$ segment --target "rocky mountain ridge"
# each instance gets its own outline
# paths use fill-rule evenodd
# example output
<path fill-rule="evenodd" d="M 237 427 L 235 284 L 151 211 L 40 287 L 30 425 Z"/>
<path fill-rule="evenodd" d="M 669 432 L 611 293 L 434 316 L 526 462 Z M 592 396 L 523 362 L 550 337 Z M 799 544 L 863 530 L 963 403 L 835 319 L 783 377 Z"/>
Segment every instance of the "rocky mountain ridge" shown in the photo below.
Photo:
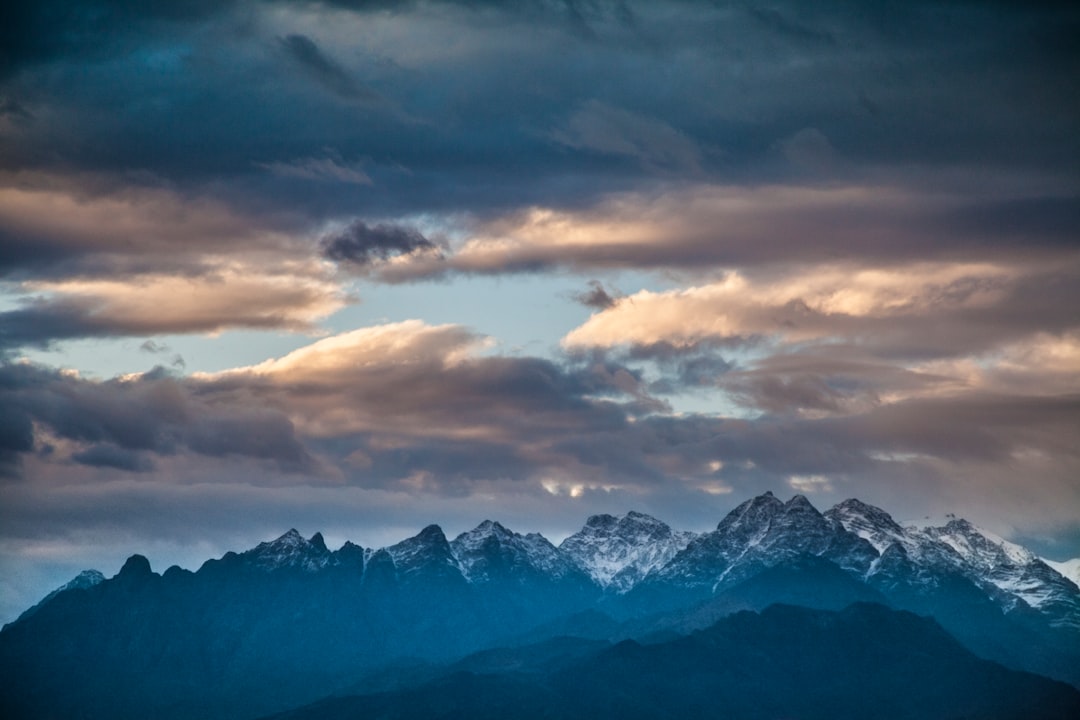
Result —
<path fill-rule="evenodd" d="M 251 549 L 206 561 L 195 573 L 175 566 L 158 575 L 144 556 L 133 555 L 113 579 L 90 572 L 51 595 L 0 632 L 0 674 L 12 679 L 0 693 L 0 717 L 256 717 L 336 692 L 358 677 L 403 663 L 444 663 L 476 651 L 567 636 L 607 642 L 687 636 L 739 611 L 760 612 L 777 603 L 836 612 L 855 602 L 871 602 L 933 618 L 977 656 L 1080 686 L 1080 588 L 1030 552 L 954 517 L 937 528 L 902 526 L 881 509 L 852 498 L 822 513 L 803 495 L 783 501 L 768 493 L 741 502 L 708 533 L 683 533 L 646 514 L 595 515 L 557 547 L 537 533 L 520 534 L 490 519 L 450 540 L 438 525 L 430 525 L 412 537 L 382 548 L 365 548 L 350 542 L 330 551 L 320 533 L 305 539 L 296 529 Z M 138 687 L 125 686 L 124 677 L 141 677 Z"/>
<path fill-rule="evenodd" d="M 679 531 L 653 517 L 633 510 L 620 517 L 609 515 L 590 516 L 581 530 L 567 538 L 557 547 L 537 532 L 521 535 L 490 519 L 450 541 L 438 525 L 430 525 L 415 536 L 385 548 L 366 548 L 347 542 L 335 552 L 328 549 L 320 532 L 305 540 L 295 529 L 240 554 L 229 553 L 216 563 L 234 557 L 248 567 L 266 572 L 317 573 L 331 567 L 353 566 L 361 572 L 375 562 L 399 578 L 428 573 L 479 586 L 502 577 L 594 585 L 598 593 L 623 595 L 641 586 L 670 586 L 707 596 L 734 585 L 764 569 L 802 555 L 820 556 L 875 586 L 901 582 L 913 587 L 933 588 L 945 577 L 961 576 L 979 586 L 1005 613 L 1026 608 L 1044 614 L 1053 625 L 1080 629 L 1080 587 L 1062 572 L 1072 566 L 1050 563 L 1024 548 L 956 517 L 939 527 L 903 526 L 882 509 L 855 499 L 845 500 L 821 514 L 804 495 L 795 495 L 785 503 L 768 492 L 737 505 L 710 533 Z M 105 577 L 90 569 L 43 599 L 42 604 L 64 590 L 92 587 Z"/>

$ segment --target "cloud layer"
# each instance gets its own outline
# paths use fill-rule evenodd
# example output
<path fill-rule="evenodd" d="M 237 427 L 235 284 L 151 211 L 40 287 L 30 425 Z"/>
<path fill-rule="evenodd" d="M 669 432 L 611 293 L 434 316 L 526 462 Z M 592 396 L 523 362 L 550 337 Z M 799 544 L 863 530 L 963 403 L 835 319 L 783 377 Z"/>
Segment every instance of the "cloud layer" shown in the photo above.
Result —
<path fill-rule="evenodd" d="M 769 489 L 819 493 L 825 503 L 853 495 L 916 515 L 953 510 L 1061 558 L 1080 554 L 1080 466 L 1074 440 L 1080 432 L 1080 111 L 1076 102 L 1080 11 L 1050 3 L 775 3 L 539 0 L 515 3 L 448 0 L 206 1 L 41 0 L 0 9 L 0 563 L 32 579 L 0 586 L 0 621 L 62 581 L 75 556 L 89 563 L 160 542 L 175 559 L 255 540 L 292 525 L 399 535 L 444 517 L 466 525 L 492 515 L 558 534 L 592 511 L 651 510 L 678 525 L 705 528 L 740 498 Z"/>

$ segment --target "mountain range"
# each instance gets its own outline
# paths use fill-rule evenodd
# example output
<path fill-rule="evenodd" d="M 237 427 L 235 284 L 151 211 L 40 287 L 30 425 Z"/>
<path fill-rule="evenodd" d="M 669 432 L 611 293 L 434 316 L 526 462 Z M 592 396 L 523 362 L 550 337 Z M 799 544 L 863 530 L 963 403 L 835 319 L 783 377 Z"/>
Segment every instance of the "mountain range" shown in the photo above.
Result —
<path fill-rule="evenodd" d="M 868 670 L 832 657 L 836 686 L 868 687 L 885 697 L 904 682 L 920 685 L 956 672 L 967 684 L 951 695 L 939 689 L 907 695 L 911 711 L 881 717 L 923 717 L 934 702 L 971 708 L 964 717 L 1012 717 L 1001 703 L 980 704 L 971 687 L 1011 687 L 1054 718 L 1055 708 L 1071 708 L 1080 679 L 1080 586 L 1027 550 L 955 517 L 932 528 L 901 525 L 883 510 L 851 498 L 821 513 L 802 495 L 783 502 L 768 492 L 736 507 L 709 533 L 685 533 L 643 513 L 590 516 L 583 528 L 556 546 L 537 533 L 521 535 L 491 520 L 450 540 L 436 524 L 388 548 L 364 548 L 350 542 L 330 551 L 320 533 L 306 539 L 294 530 L 246 551 L 208 561 L 194 573 L 175 566 L 158 575 L 144 556 L 132 555 L 113 579 L 88 570 L 0 630 L 0 713 L 6 718 L 83 717 L 252 718 L 288 710 L 298 717 L 336 717 L 326 704 L 306 705 L 330 695 L 349 717 L 421 717 L 424 698 L 472 697 L 453 688 L 453 677 L 511 703 L 515 689 L 558 716 L 573 717 L 564 703 L 580 698 L 579 710 L 620 692 L 628 707 L 654 711 L 626 717 L 658 717 L 660 697 L 673 718 L 707 687 L 723 689 L 733 709 L 746 700 L 739 689 L 766 683 L 776 689 L 776 713 L 812 716 L 811 707 L 834 708 L 821 717 L 853 717 L 867 707 L 818 697 L 828 684 L 804 667 L 795 676 L 764 673 L 750 681 L 720 670 L 733 661 L 746 668 L 783 666 L 777 658 L 818 652 L 826 640 L 868 658 L 905 667 L 908 678 L 863 677 Z M 619 673 L 656 675 L 656 662 L 675 668 L 670 657 L 704 658 L 698 686 L 672 677 L 647 699 L 620 688 Z M 461 669 L 462 658 L 524 652 L 545 662 L 499 665 L 504 671 Z M 580 689 L 572 679 L 587 671 L 612 683 Z M 490 707 L 468 707 L 470 716 L 496 715 L 508 707 L 492 700 Z M 801 650 L 779 641 L 790 625 Z M 875 639 L 871 649 L 849 641 L 860 633 Z M 732 717 L 755 717 L 753 703 L 738 711 Z M 738 655 L 756 643 L 761 652 L 752 658 Z M 837 638 L 811 637 L 827 625 Z M 913 657 L 934 658 L 917 671 Z"/>

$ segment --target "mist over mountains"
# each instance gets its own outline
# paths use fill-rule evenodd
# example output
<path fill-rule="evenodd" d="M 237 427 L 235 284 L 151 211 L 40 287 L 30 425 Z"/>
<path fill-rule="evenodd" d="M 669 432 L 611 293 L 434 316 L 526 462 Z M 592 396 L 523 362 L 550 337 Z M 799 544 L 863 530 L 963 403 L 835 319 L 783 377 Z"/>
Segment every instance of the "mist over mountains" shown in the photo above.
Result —
<path fill-rule="evenodd" d="M 768 492 L 736 506 L 710 533 L 685 533 L 642 513 L 594 516 L 557 547 L 536 533 L 522 535 L 492 520 L 449 540 L 436 524 L 388 548 L 364 548 L 350 542 L 332 551 L 318 533 L 306 539 L 294 530 L 242 553 L 228 553 L 193 572 L 174 566 L 157 575 L 145 557 L 133 555 L 113 579 L 88 570 L 0 631 L 0 710 L 9 718 L 71 717 L 253 718 L 289 710 L 289 717 L 427 717 L 434 704 L 458 708 L 452 716 L 508 716 L 509 708 L 526 701 L 536 716 L 595 717 L 599 707 L 624 708 L 624 717 L 683 717 L 724 707 L 733 718 L 798 713 L 811 717 L 857 717 L 876 702 L 891 707 L 879 717 L 931 717 L 951 706 L 964 717 L 1035 717 L 1069 717 L 1080 697 L 1080 587 L 1036 556 L 959 518 L 929 529 L 899 525 L 883 510 L 853 499 L 820 513 L 803 495 L 783 502 Z M 598 679 L 584 688 L 575 678 L 585 672 Z M 292 711 L 331 695 L 339 699 Z M 772 706 L 753 699 L 769 690 Z"/>

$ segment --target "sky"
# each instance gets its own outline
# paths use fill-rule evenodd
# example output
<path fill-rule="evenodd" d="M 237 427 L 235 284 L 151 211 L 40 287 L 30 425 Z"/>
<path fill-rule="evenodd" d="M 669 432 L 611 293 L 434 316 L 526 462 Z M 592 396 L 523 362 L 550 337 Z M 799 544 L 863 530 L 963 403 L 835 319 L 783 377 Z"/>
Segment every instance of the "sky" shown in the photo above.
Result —
<path fill-rule="evenodd" d="M 1046 2 L 929 1 L 488 0 L 34 0 L 0 8 L 0 622 L 7 621 L 85 567 L 115 573 L 129 554 L 144 553 L 158 571 L 253 546 L 293 528 L 371 547 L 398 541 L 434 521 L 452 536 L 487 518 L 558 541 L 596 512 L 648 511 L 680 529 L 709 530 L 738 502 L 762 492 L 807 495 L 820 510 L 855 496 L 908 520 L 955 513 L 1057 560 L 1080 555 L 1080 48 L 1080 10 Z"/>

